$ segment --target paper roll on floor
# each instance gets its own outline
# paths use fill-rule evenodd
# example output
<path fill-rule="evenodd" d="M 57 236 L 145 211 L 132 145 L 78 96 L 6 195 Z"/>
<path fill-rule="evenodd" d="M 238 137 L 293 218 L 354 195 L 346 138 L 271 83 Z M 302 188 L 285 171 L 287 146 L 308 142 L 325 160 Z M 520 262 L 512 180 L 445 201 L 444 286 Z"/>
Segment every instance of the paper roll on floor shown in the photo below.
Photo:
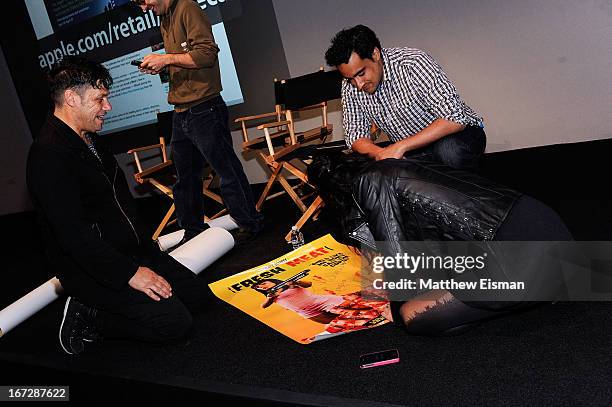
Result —
<path fill-rule="evenodd" d="M 180 242 L 184 235 L 184 230 L 182 229 L 165 235 L 159 236 L 157 241 L 161 251 L 165 251 L 169 248 L 176 245 Z M 239 228 L 237 224 L 230 215 L 224 215 L 224 216 L 208 221 L 207 223 L 211 228 L 215 227 L 219 227 L 229 231 Z"/>
<path fill-rule="evenodd" d="M 234 239 L 230 232 L 222 228 L 216 227 L 211 227 L 193 238 L 168 254 L 196 274 L 198 274 L 215 261 L 234 247 Z"/>
<path fill-rule="evenodd" d="M 0 311 L 0 337 L 36 313 L 59 297 L 63 291 L 60 281 L 54 277 Z"/>
<path fill-rule="evenodd" d="M 171 256 L 195 273 L 199 273 L 231 249 L 234 245 L 234 239 L 228 231 L 219 227 L 211 227 L 170 253 Z M 59 280 L 54 277 L 0 311 L 0 337 L 5 334 L 55 300 L 62 294 L 63 288 Z M 174 240 L 179 233 L 180 235 L 175 244 L 182 240 L 183 230 L 165 236 L 175 235 Z"/>
<path fill-rule="evenodd" d="M 184 230 L 183 229 L 164 235 L 158 237 L 157 242 L 159 247 L 161 251 L 165 251 L 169 248 L 176 245 L 180 242 L 184 235 Z"/>
<path fill-rule="evenodd" d="M 206 223 L 211 227 L 219 227 L 224 229 L 228 231 L 230 231 L 238 228 L 238 225 L 230 215 L 225 215 L 218 218 L 210 220 Z"/>

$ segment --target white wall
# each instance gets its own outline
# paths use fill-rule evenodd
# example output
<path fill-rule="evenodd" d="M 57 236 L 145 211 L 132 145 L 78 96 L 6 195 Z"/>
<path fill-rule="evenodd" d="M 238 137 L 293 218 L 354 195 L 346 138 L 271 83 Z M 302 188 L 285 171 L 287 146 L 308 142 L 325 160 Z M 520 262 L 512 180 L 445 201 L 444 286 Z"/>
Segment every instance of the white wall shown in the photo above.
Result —
<path fill-rule="evenodd" d="M 377 33 L 383 46 L 407 46 L 423 49 L 436 58 L 456 85 L 465 101 L 485 118 L 489 152 L 542 145 L 607 138 L 612 137 L 612 1 L 608 0 L 512 0 L 442 0 L 438 1 L 414 0 L 310 0 L 306 2 L 273 0 L 275 10 L 290 72 L 294 76 L 309 72 L 324 64 L 324 54 L 333 35 L 341 29 L 361 23 L 367 25 Z M 340 129 L 340 117 L 338 113 L 332 118 L 336 127 Z"/>

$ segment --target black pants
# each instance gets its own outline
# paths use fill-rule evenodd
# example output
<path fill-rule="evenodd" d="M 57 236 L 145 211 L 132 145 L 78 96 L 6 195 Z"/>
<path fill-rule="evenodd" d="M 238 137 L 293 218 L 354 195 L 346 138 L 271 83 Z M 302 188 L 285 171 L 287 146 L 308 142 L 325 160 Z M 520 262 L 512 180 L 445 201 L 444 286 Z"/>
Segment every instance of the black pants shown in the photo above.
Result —
<path fill-rule="evenodd" d="M 172 287 L 172 296 L 166 299 L 162 298 L 159 302 L 152 299 L 145 294 L 128 286 L 120 292 L 108 290 L 108 300 L 97 304 L 88 304 L 99 310 L 96 319 L 96 326 L 104 338 L 129 339 L 150 342 L 171 342 L 185 336 L 189 331 L 193 322 L 191 313 L 196 313 L 211 301 L 213 295 L 205 282 L 179 263 L 169 256 L 160 254 L 153 259 L 143 263 L 166 279 Z"/>
<path fill-rule="evenodd" d="M 205 163 L 209 163 L 220 178 L 220 189 L 223 200 L 230 214 L 241 227 L 257 233 L 263 226 L 263 215 L 257 212 L 248 179 L 245 174 L 242 165 L 233 148 L 231 134 L 228 122 L 228 112 L 225 103 L 220 96 L 192 107 L 184 112 L 175 112 L 173 116 L 173 133 L 171 143 L 173 158 L 177 174 L 177 181 L 173 187 L 174 199 L 179 226 L 185 230 L 185 238 L 192 238 L 206 228 L 203 219 L 204 207 L 202 192 L 203 185 L 202 173 Z"/>
<path fill-rule="evenodd" d="M 486 148 L 486 135 L 483 128 L 474 126 L 467 126 L 464 130 L 445 136 L 433 143 L 422 148 L 410 151 L 404 154 L 404 158 L 416 158 L 437 161 L 455 169 L 474 170 L 479 166 L 480 160 Z M 393 143 L 390 140 L 376 144 L 381 147 L 385 147 Z"/>
<path fill-rule="evenodd" d="M 478 167 L 479 161 L 486 148 L 486 135 L 482 127 L 466 126 L 464 130 L 448 135 L 429 145 L 420 149 L 406 153 L 405 157 L 417 157 L 430 158 L 456 169 L 474 169 Z"/>

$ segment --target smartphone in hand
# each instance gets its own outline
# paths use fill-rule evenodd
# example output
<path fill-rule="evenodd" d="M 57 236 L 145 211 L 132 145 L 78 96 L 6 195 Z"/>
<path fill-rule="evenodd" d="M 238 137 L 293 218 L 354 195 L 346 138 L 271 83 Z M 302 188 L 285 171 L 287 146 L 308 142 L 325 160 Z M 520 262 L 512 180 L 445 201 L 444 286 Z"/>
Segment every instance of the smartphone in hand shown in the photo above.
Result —
<path fill-rule="evenodd" d="M 135 66 L 140 67 L 140 66 L 142 63 L 142 61 L 138 60 L 134 60 L 130 62 L 130 64 Z"/>
<path fill-rule="evenodd" d="M 388 364 L 397 363 L 400 361 L 398 349 L 391 349 L 389 350 L 382 351 L 361 355 L 360 358 L 359 364 L 362 369 L 385 365 Z"/>

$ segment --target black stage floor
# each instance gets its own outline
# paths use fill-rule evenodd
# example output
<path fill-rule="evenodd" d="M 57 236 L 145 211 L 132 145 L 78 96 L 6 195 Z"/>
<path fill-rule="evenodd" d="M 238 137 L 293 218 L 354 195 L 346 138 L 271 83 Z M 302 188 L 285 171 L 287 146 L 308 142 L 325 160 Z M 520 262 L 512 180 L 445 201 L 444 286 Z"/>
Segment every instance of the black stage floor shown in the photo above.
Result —
<path fill-rule="evenodd" d="M 485 323 L 460 336 L 436 338 L 409 336 L 392 324 L 303 346 L 296 343 L 218 299 L 206 311 L 195 318 L 194 331 L 189 340 L 178 345 L 166 346 L 114 341 L 91 347 L 79 357 L 67 356 L 58 345 L 57 336 L 63 302 L 58 300 L 0 339 L 1 385 L 70 385 L 72 401 L 110 401 L 127 399 L 148 402 L 172 401 L 181 405 L 191 403 L 215 405 L 231 401 L 252 405 L 522 405 L 526 404 L 583 405 L 609 405 L 612 400 L 612 304 L 579 302 L 546 304 L 526 312 Z M 569 169 L 553 175 L 565 176 L 564 184 L 574 187 L 571 195 L 558 188 L 562 180 L 540 182 L 528 173 L 521 153 L 490 155 L 484 169 L 498 175 L 499 179 L 518 182 L 533 195 L 552 205 L 566 221 L 578 240 L 610 240 L 612 233 L 609 196 L 603 184 L 590 194 L 574 193 L 598 184 L 591 179 L 576 184 L 581 178 Z M 45 265 L 33 213 L 23 213 L 0 218 L 0 225 L 11 240 L 5 243 L 5 264 L 0 292 L 0 307 L 7 305 L 50 277 Z M 284 233 L 298 214 L 288 199 L 280 198 L 264 206 L 267 228 L 256 244 L 235 249 L 202 273 L 201 278 L 211 282 L 275 258 L 289 250 L 283 240 Z M 363 370 L 358 367 L 358 355 L 388 348 L 399 348 L 401 363 Z M 167 202 L 152 198 L 140 201 L 143 214 L 156 221 Z M 330 221 L 324 218 L 306 225 L 304 230 L 307 241 L 329 232 Z M 513 172 L 500 171 L 500 166 L 514 166 L 521 162 L 521 169 Z M 530 163 L 534 169 L 543 163 Z"/>

